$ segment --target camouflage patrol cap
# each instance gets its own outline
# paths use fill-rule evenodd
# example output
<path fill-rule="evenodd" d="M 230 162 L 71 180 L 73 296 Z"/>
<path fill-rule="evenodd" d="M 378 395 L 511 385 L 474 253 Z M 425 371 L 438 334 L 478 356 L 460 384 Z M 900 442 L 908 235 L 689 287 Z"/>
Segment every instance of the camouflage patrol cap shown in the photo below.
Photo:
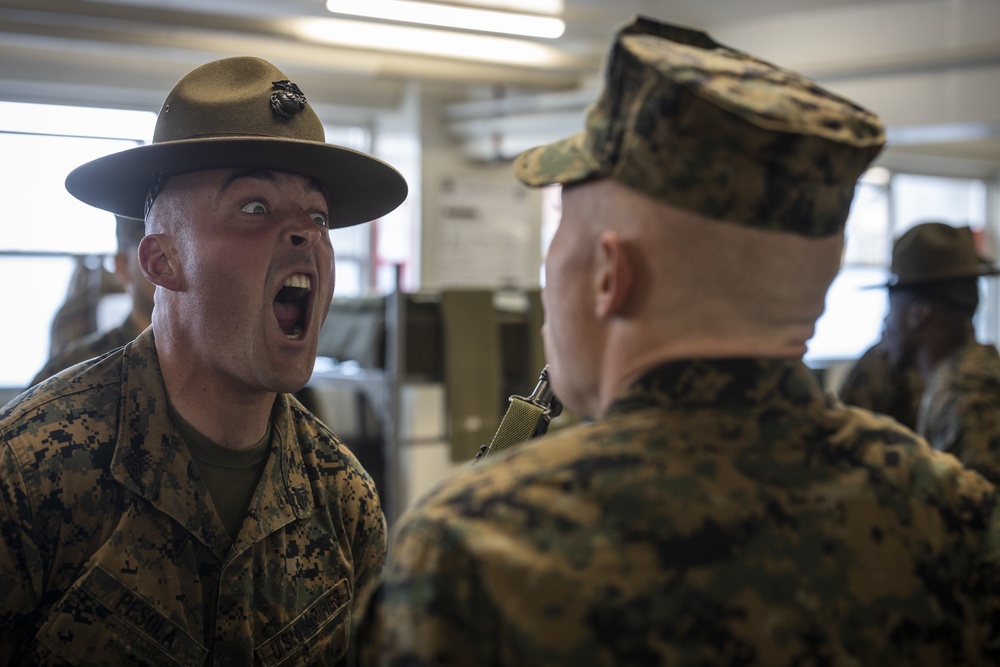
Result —
<path fill-rule="evenodd" d="M 526 151 L 515 160 L 515 174 L 526 185 L 566 184 L 608 177 L 661 200 L 708 217 L 769 229 L 820 237 L 839 231 L 846 221 L 857 180 L 885 144 L 884 128 L 876 115 L 824 89 L 810 79 L 718 43 L 702 32 L 638 17 L 619 30 L 606 62 L 604 90 L 588 111 L 584 131 L 561 141 Z"/>

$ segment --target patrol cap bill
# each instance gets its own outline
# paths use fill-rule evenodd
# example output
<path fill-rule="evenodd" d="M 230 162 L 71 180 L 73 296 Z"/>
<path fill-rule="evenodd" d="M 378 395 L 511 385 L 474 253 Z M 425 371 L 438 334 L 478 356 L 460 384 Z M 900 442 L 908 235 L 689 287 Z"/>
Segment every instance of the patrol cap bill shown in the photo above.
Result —
<path fill-rule="evenodd" d="M 877 115 L 827 90 L 808 78 L 714 41 L 707 33 L 638 16 L 618 31 L 606 60 L 604 86 L 598 99 L 589 106 L 583 132 L 552 144 L 527 150 L 515 160 L 515 175 L 528 186 L 567 184 L 608 177 L 673 205 L 713 218 L 768 229 L 821 237 L 841 230 L 846 220 L 857 180 L 885 144 L 884 128 Z"/>
<path fill-rule="evenodd" d="M 312 177 L 324 186 L 328 202 L 331 227 L 345 227 L 375 219 L 395 209 L 407 196 L 407 183 L 393 167 L 365 153 L 326 143 L 323 126 L 302 90 L 274 65 L 260 58 L 241 56 L 214 61 L 196 68 L 176 82 L 160 109 L 151 143 L 95 159 L 72 170 L 64 183 L 71 194 L 90 205 L 129 217 L 144 219 L 146 195 L 155 180 L 182 172 L 216 168 L 258 168 L 284 171 Z"/>

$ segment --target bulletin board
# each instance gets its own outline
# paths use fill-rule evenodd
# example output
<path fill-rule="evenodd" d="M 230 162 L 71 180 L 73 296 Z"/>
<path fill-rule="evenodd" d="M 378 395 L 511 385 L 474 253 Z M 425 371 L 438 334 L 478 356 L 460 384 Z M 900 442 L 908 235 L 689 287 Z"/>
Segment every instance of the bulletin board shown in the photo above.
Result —
<path fill-rule="evenodd" d="M 441 246 L 438 255 L 441 284 L 446 287 L 518 287 L 537 282 L 538 266 L 528 266 L 538 254 L 527 251 L 532 243 L 538 243 L 537 234 L 530 220 L 528 206 L 529 197 L 525 188 L 518 184 L 500 185 L 447 180 L 442 183 L 440 195 L 440 232 Z"/>

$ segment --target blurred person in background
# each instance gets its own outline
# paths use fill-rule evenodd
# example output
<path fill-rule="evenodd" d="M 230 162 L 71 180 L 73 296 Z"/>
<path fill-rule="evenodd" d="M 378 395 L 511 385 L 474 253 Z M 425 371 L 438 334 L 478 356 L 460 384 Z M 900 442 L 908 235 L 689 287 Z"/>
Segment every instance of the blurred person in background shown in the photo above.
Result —
<path fill-rule="evenodd" d="M 948 452 L 995 483 L 1000 483 L 1000 357 L 994 344 L 977 343 L 973 320 L 979 304 L 979 277 L 995 276 L 1000 270 L 977 254 L 971 229 L 938 222 L 928 222 L 914 226 L 895 241 L 888 284 L 889 304 L 883 334 L 889 363 L 897 373 L 903 374 L 907 368 L 917 368 L 925 385 L 916 419 L 916 430 L 936 449 Z"/>
<path fill-rule="evenodd" d="M 896 368 L 889 364 L 887 347 L 884 340 L 880 340 L 868 348 L 852 366 L 838 392 L 841 400 L 845 403 L 890 416 L 911 429 L 916 428 L 918 410 L 924 387 L 923 378 L 914 366 L 908 365 L 902 368 Z"/>
<path fill-rule="evenodd" d="M 144 220 L 115 215 L 117 247 L 114 257 L 115 273 L 128 296 L 131 307 L 126 317 L 117 327 L 104 331 L 95 331 L 68 344 L 54 354 L 32 380 L 30 387 L 60 371 L 80 362 L 93 358 L 122 346 L 131 341 L 150 325 L 152 316 L 154 287 L 144 276 L 139 265 L 138 254 L 139 243 L 145 234 Z"/>

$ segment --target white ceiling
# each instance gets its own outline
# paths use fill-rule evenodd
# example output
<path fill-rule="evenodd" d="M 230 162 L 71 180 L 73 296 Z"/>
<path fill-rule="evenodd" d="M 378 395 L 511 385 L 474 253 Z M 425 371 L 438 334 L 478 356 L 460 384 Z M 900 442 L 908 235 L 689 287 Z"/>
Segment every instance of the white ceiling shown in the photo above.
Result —
<path fill-rule="evenodd" d="M 548 44 L 558 52 L 558 63 L 543 68 L 479 63 L 364 49 L 336 47 L 308 41 L 293 34 L 296 19 L 329 16 L 320 0 L 0 0 L 0 99 L 158 109 L 166 90 L 193 66 L 227 55 L 250 54 L 267 58 L 291 75 L 327 117 L 363 121 L 376 112 L 397 108 L 412 81 L 447 98 L 452 127 L 470 143 L 500 128 L 508 134 L 563 131 L 558 125 L 572 116 L 577 124 L 582 106 L 593 95 L 603 55 L 615 27 L 637 13 L 705 29 L 718 40 L 806 73 L 883 115 L 890 127 L 894 152 L 1000 165 L 1000 0 L 565 0 L 566 34 Z M 549 111 L 550 129 L 532 113 Z"/>

